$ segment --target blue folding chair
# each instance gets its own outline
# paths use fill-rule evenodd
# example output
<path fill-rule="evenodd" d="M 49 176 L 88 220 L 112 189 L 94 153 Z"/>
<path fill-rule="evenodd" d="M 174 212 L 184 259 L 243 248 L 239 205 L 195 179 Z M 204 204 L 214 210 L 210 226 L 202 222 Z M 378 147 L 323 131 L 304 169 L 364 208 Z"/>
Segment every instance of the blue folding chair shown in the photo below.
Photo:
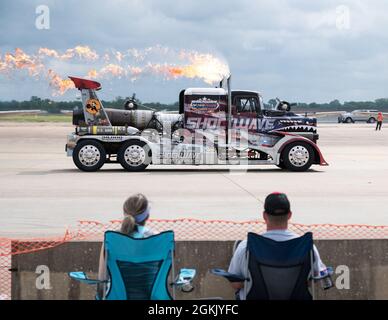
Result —
<path fill-rule="evenodd" d="M 101 284 L 106 286 L 105 296 L 96 298 L 111 300 L 169 300 L 175 298 L 175 288 L 177 287 L 186 292 L 192 290 L 192 281 L 195 275 L 195 270 L 191 269 L 181 269 L 180 274 L 175 279 L 174 268 L 174 251 L 175 247 L 173 231 L 168 231 L 145 238 L 138 239 L 115 231 L 106 231 L 104 238 L 105 258 L 107 265 L 109 280 L 105 281 L 89 279 L 84 272 L 69 272 L 70 277 L 87 284 Z M 167 281 L 171 269 L 171 277 L 175 281 L 171 283 Z M 169 291 L 169 283 L 172 287 L 172 297 Z"/>
<path fill-rule="evenodd" d="M 300 237 L 286 241 L 277 241 L 252 233 L 248 233 L 246 256 L 248 262 L 245 274 L 250 276 L 247 278 L 242 278 L 241 276 L 232 274 L 219 269 L 210 270 L 213 274 L 227 278 L 230 282 L 244 282 L 244 297 L 248 300 L 311 300 L 314 296 L 314 282 L 311 283 L 311 294 L 309 288 L 309 280 L 320 280 L 330 275 L 329 273 L 313 279 L 313 240 L 312 233 L 309 232 Z M 251 287 L 248 293 L 248 283 Z"/>
<path fill-rule="evenodd" d="M 264 300 L 312 300 L 313 297 L 308 288 L 308 280 L 313 269 L 313 240 L 312 233 L 307 233 L 301 237 L 286 241 L 277 241 L 249 232 L 247 245 L 248 267 L 252 284 L 251 290 L 247 293 L 247 286 L 245 286 L 245 296 L 247 300 L 255 299 Z"/>

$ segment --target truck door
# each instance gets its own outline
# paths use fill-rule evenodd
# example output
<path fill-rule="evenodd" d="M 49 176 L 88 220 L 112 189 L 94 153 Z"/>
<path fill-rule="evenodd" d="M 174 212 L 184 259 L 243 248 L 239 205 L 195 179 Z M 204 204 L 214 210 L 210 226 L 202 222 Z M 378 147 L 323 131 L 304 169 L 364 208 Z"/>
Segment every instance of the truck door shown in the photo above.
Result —
<path fill-rule="evenodd" d="M 249 95 L 237 95 L 233 97 L 232 116 L 232 128 L 247 128 L 249 132 L 257 132 L 257 119 L 261 111 L 259 101 L 257 96 Z"/>

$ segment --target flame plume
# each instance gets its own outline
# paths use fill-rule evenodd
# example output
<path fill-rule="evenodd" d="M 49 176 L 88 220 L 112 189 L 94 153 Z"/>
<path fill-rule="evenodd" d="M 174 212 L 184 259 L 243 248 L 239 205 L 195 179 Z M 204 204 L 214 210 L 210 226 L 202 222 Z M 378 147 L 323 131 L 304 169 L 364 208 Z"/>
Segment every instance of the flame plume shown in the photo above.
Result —
<path fill-rule="evenodd" d="M 53 94 L 58 94 L 63 95 L 68 89 L 75 88 L 74 83 L 69 79 L 63 79 L 51 69 L 49 69 L 48 72 L 49 83 L 51 87 L 55 88 L 56 92 Z"/>
<path fill-rule="evenodd" d="M 185 50 L 176 51 L 167 47 L 157 46 L 140 49 L 131 48 L 125 51 L 106 51 L 99 54 L 88 46 L 80 45 L 60 52 L 54 49 L 42 47 L 34 54 L 29 54 L 17 47 L 13 53 L 6 53 L 4 57 L 0 56 L 0 74 L 11 76 L 20 72 L 26 71 L 29 76 L 39 80 L 45 79 L 53 90 L 53 95 L 62 95 L 68 90 L 74 87 L 72 81 L 63 78 L 60 74 L 74 74 L 73 68 L 76 67 L 79 74 L 79 68 L 83 68 L 83 73 L 85 77 L 99 80 L 104 79 L 127 79 L 134 81 L 143 76 L 160 76 L 166 80 L 176 79 L 184 77 L 192 79 L 198 78 L 209 84 L 214 84 L 230 73 L 226 63 L 212 54 Z M 54 68 L 61 68 L 61 72 Z M 84 63 L 77 64 L 80 60 Z"/>
<path fill-rule="evenodd" d="M 51 57 L 62 60 L 67 60 L 71 59 L 75 57 L 83 58 L 87 60 L 97 60 L 99 57 L 97 53 L 89 48 L 88 46 L 76 46 L 75 48 L 67 49 L 64 54 L 59 54 L 56 50 L 47 48 L 40 48 L 38 51 L 38 55 L 41 56 L 46 56 Z"/>

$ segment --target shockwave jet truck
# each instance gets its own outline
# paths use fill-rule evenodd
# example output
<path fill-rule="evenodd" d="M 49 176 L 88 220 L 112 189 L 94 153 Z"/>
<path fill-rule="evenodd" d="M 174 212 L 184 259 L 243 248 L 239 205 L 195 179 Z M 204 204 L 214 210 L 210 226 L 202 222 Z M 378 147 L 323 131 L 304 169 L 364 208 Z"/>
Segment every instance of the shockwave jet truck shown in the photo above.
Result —
<path fill-rule="evenodd" d="M 181 91 L 179 97 L 179 113 L 138 109 L 135 100 L 127 102 L 122 110 L 104 108 L 96 93 L 101 87 L 99 82 L 73 77 L 69 77 L 81 92 L 83 109 L 73 111 L 73 122 L 76 131 L 69 135 L 66 147 L 67 155 L 72 157 L 75 165 L 82 171 L 97 171 L 106 163 L 120 163 L 127 171 L 142 171 L 149 165 L 275 165 L 282 169 L 294 171 L 306 171 L 312 165 L 327 165 L 317 144 L 318 139 L 316 118 L 303 117 L 290 111 L 290 104 L 279 100 L 276 110 L 265 110 L 262 98 L 258 92 L 242 90 L 231 91 L 230 76 L 221 81 L 218 88 L 189 88 Z"/>

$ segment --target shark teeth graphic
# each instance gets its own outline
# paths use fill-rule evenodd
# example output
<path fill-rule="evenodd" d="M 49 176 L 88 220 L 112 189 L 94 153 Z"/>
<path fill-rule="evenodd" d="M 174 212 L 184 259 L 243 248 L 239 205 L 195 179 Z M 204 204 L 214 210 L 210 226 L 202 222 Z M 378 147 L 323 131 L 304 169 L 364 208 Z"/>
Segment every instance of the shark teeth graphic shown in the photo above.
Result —
<path fill-rule="evenodd" d="M 315 127 L 303 125 L 299 125 L 294 126 L 290 126 L 279 128 L 270 131 L 278 131 L 293 132 L 307 132 L 316 133 L 317 131 Z"/>

